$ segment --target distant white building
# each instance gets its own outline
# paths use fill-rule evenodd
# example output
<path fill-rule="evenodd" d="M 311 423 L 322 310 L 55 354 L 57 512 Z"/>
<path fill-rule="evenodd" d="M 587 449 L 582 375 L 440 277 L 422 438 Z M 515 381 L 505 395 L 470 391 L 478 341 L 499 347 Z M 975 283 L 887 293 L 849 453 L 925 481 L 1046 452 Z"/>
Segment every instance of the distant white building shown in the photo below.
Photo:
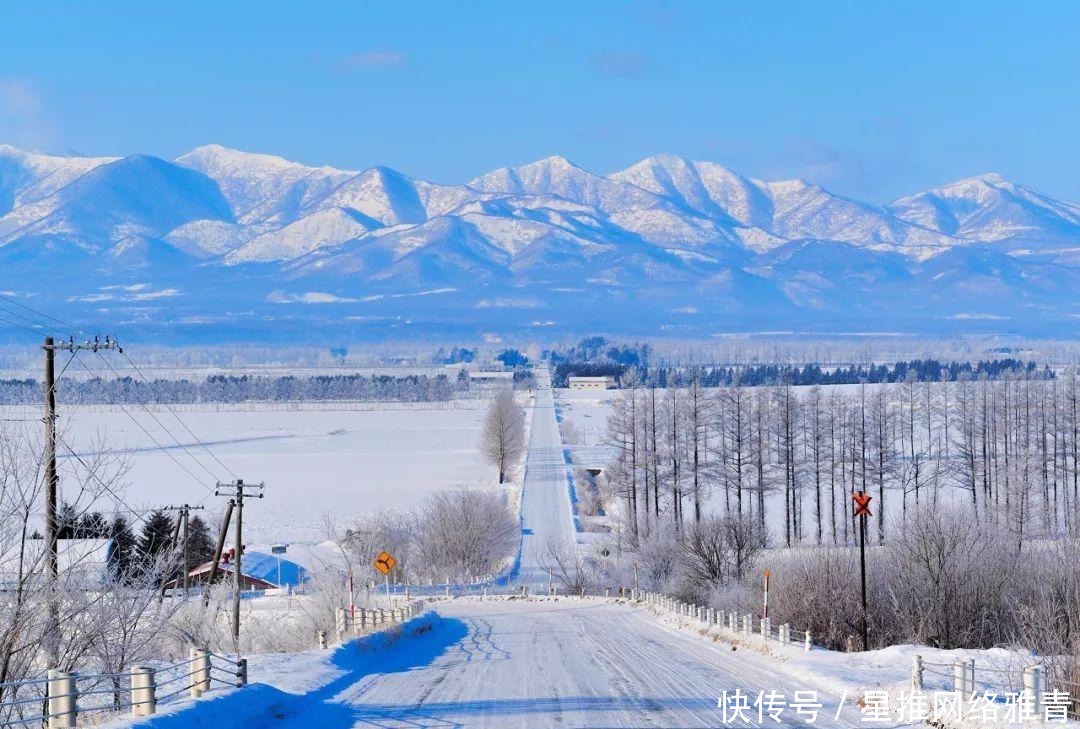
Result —
<path fill-rule="evenodd" d="M 610 376 L 568 376 L 568 385 L 570 390 L 604 390 L 617 388 L 617 383 L 614 377 Z"/>
<path fill-rule="evenodd" d="M 482 396 L 491 393 L 497 393 L 514 387 L 514 373 L 509 371 L 481 370 L 469 370 L 469 388 L 471 393 Z"/>
<path fill-rule="evenodd" d="M 469 377 L 471 381 L 484 382 L 493 382 L 512 383 L 514 374 L 513 372 L 505 371 L 482 371 L 469 371 Z"/>

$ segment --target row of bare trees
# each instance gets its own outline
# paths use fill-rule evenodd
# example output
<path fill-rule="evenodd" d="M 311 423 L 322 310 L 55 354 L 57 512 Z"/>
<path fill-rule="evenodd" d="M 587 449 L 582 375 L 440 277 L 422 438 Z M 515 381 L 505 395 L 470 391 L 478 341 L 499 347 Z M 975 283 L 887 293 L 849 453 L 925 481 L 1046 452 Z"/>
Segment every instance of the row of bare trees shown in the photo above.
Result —
<path fill-rule="evenodd" d="M 783 382 L 765 387 L 704 388 L 691 376 L 687 387 L 661 389 L 649 383 L 628 382 L 615 401 L 605 438 L 617 453 L 605 476 L 609 492 L 620 502 L 628 531 L 638 539 L 666 523 L 678 532 L 714 511 L 755 519 L 762 537 L 773 532 L 783 544 L 851 544 L 857 533 L 849 502 L 852 491 L 867 491 L 875 497 L 870 537 L 883 544 L 915 507 L 963 501 L 974 518 L 999 520 L 1019 542 L 1030 536 L 1055 535 L 1080 530 L 1080 382 L 1072 368 L 1051 379 L 1025 371 L 1008 372 L 999 380 L 962 378 L 954 381 L 797 388 Z"/>

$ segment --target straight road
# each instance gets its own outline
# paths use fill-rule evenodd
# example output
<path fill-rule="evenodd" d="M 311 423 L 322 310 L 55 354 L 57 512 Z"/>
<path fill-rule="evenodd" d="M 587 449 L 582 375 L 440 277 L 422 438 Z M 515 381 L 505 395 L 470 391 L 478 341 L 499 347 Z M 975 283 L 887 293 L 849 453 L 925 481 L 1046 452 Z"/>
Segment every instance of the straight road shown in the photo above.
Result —
<path fill-rule="evenodd" d="M 351 658 L 346 645 L 335 658 L 345 673 L 328 685 L 302 696 L 265 727 L 336 727 L 514 729 L 650 727 L 654 728 L 776 726 L 859 727 L 860 715 L 848 708 L 836 719 L 840 696 L 817 695 L 824 707 L 814 723 L 790 710 L 782 714 L 780 724 L 749 711 L 749 721 L 726 722 L 716 703 L 723 692 L 739 689 L 755 700 L 759 691 L 775 690 L 791 701 L 795 691 L 815 690 L 807 681 L 784 673 L 780 659 L 708 641 L 689 633 L 669 631 L 642 608 L 605 602 L 568 599 L 551 601 L 459 600 L 436 605 L 440 615 L 432 631 L 405 637 L 385 653 Z M 361 662 L 350 670 L 349 659 Z"/>
<path fill-rule="evenodd" d="M 542 585 L 546 588 L 548 577 L 547 567 L 552 561 L 547 555 L 552 547 L 570 555 L 576 548 L 565 462 L 556 417 L 549 371 L 541 368 L 537 373 L 537 388 L 533 405 L 522 501 L 523 530 L 520 567 L 512 581 L 519 584 Z"/>

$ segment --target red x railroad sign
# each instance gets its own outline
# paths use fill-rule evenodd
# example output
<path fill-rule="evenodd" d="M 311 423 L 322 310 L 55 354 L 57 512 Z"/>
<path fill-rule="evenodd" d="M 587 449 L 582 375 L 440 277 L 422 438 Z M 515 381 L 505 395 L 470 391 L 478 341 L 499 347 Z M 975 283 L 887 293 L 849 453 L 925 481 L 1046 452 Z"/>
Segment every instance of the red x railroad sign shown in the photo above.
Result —
<path fill-rule="evenodd" d="M 863 516 L 868 517 L 872 515 L 869 505 L 872 498 L 868 493 L 860 491 L 861 492 L 853 492 L 852 498 L 854 502 L 855 516 Z"/>

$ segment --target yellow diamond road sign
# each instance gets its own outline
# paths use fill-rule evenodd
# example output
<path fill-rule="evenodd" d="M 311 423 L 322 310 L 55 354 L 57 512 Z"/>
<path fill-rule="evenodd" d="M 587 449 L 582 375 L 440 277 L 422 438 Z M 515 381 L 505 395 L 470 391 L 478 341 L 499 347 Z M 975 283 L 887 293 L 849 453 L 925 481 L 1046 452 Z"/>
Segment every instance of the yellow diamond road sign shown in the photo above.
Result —
<path fill-rule="evenodd" d="M 393 569 L 396 564 L 396 559 L 385 550 L 378 555 L 373 564 L 376 569 L 383 574 L 386 575 Z"/>

